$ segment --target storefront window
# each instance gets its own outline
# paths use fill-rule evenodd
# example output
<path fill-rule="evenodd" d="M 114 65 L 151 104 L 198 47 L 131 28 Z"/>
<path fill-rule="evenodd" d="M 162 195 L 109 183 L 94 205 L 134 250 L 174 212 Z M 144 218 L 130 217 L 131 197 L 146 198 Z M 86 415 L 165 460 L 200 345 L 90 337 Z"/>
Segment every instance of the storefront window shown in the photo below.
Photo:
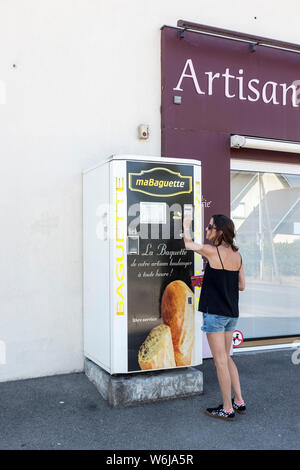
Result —
<path fill-rule="evenodd" d="M 237 232 L 236 241 L 242 255 L 246 278 L 246 290 L 240 294 L 240 319 L 239 328 L 243 330 L 245 338 L 257 338 L 287 336 L 295 336 L 300 334 L 300 186 L 300 174 L 288 174 L 257 171 L 231 170 L 231 216 L 235 224 Z"/>

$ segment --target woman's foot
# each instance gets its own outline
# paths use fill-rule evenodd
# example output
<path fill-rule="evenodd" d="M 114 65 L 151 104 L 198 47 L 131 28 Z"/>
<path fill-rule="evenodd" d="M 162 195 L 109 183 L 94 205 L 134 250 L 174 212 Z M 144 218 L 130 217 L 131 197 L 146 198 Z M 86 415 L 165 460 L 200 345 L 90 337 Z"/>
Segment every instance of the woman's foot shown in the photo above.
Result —
<path fill-rule="evenodd" d="M 246 406 L 244 401 L 237 401 L 237 402 L 233 399 L 232 398 L 232 403 L 233 409 L 239 413 L 240 414 L 245 414 L 246 412 Z"/>
<path fill-rule="evenodd" d="M 223 405 L 219 405 L 219 407 L 215 408 L 207 408 L 205 412 L 207 415 L 212 417 L 222 419 L 228 421 L 233 421 L 235 418 L 235 413 L 233 407 L 231 410 L 227 410 L 227 412 L 223 407 Z"/>

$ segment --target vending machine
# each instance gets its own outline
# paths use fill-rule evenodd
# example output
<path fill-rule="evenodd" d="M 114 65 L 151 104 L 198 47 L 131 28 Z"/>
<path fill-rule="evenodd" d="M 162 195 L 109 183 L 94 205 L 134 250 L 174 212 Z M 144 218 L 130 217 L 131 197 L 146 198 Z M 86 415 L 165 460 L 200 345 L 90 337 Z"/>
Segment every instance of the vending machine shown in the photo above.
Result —
<path fill-rule="evenodd" d="M 198 365 L 202 363 L 202 315 L 197 311 L 200 288 L 192 286 L 191 277 L 200 274 L 202 270 L 202 259 L 200 255 L 184 248 L 182 221 L 185 214 L 190 214 L 193 219 L 193 235 L 196 242 L 202 243 L 201 162 L 189 159 L 175 159 L 134 155 L 114 155 L 95 167 L 83 172 L 83 237 L 84 333 L 84 356 L 112 374 L 120 374 Z"/>

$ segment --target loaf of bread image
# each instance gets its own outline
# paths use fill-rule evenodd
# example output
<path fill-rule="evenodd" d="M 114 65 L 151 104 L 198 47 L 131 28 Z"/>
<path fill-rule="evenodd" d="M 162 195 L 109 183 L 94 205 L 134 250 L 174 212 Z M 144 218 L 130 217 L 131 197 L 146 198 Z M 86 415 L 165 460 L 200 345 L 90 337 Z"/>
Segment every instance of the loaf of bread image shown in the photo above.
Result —
<path fill-rule="evenodd" d="M 142 370 L 176 367 L 172 340 L 170 328 L 166 324 L 162 324 L 152 329 L 138 351 L 138 362 Z"/>
<path fill-rule="evenodd" d="M 192 357 L 192 353 L 194 342 L 194 294 L 190 288 L 181 280 L 175 280 L 166 286 L 161 301 L 161 313 L 163 322 L 170 327 L 174 349 L 175 360 L 177 366 L 186 366 L 191 365 Z"/>

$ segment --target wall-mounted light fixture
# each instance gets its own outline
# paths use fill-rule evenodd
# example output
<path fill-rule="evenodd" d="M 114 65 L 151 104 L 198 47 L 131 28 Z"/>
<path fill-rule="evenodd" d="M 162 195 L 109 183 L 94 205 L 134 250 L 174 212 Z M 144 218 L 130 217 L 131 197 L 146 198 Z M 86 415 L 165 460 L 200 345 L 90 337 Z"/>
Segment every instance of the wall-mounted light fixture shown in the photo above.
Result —
<path fill-rule="evenodd" d="M 249 49 L 251 52 L 255 52 L 259 46 L 277 49 L 296 53 L 300 54 L 300 45 L 286 42 L 270 38 L 267 38 L 239 32 L 196 23 L 184 20 L 178 20 L 176 29 L 178 30 L 178 35 L 179 39 L 185 38 L 187 32 L 192 32 L 215 37 L 247 43 L 249 44 Z"/>

